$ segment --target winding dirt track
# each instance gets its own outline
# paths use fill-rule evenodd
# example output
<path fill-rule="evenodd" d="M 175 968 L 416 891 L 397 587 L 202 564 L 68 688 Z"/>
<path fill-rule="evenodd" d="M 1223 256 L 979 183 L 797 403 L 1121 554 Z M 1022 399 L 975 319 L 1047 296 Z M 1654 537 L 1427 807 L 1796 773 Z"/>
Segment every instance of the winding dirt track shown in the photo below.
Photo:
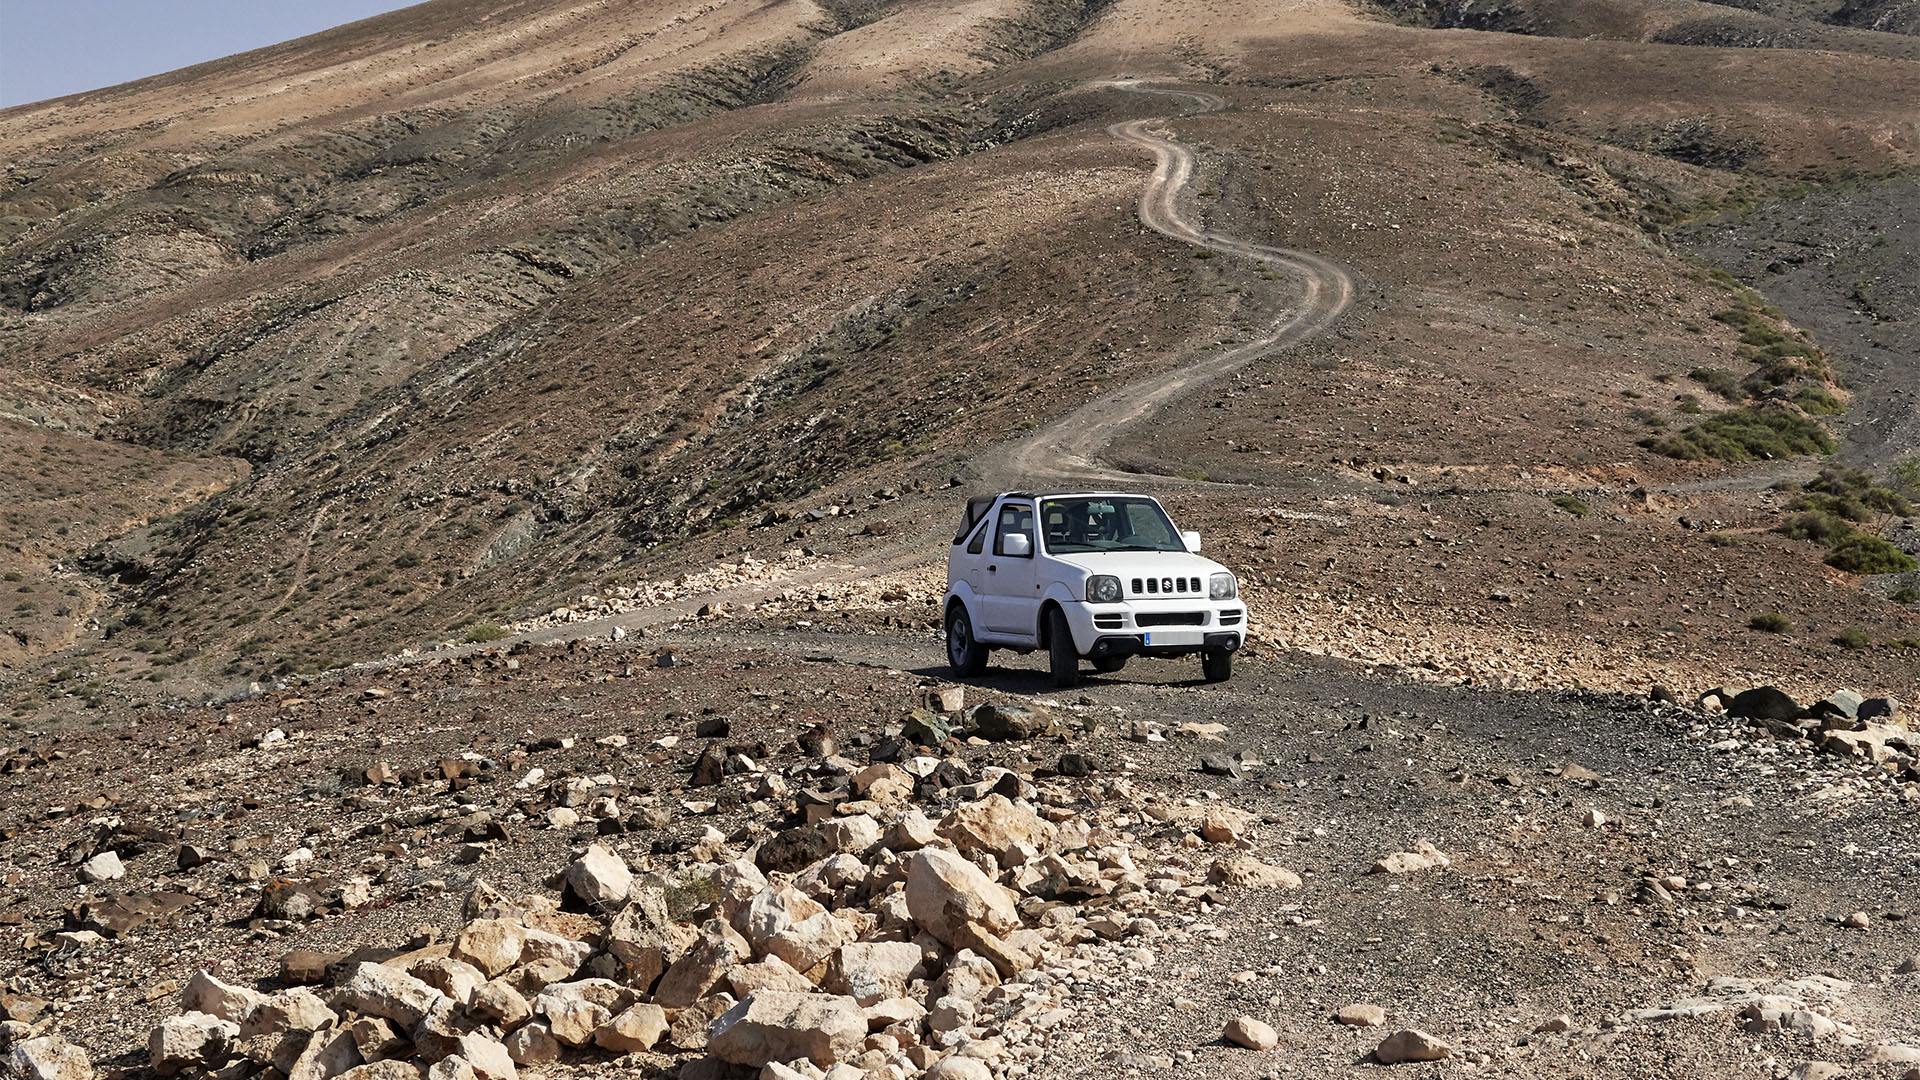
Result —
<path fill-rule="evenodd" d="M 974 463 L 990 487 L 1001 489 L 1068 484 L 1137 483 L 1143 473 L 1118 471 L 1101 462 L 1100 455 L 1124 427 L 1142 420 L 1187 390 L 1230 373 L 1277 349 L 1294 346 L 1324 331 L 1351 303 L 1355 289 L 1350 275 L 1338 265 L 1309 253 L 1259 244 L 1199 227 L 1181 216 L 1178 199 L 1193 175 L 1194 154 L 1164 131 L 1165 117 L 1115 123 L 1107 129 L 1112 136 L 1144 146 L 1156 156 L 1156 168 L 1139 198 L 1138 217 L 1146 227 L 1177 240 L 1272 267 L 1296 285 L 1291 311 L 1255 340 L 1103 394 L 1024 439 L 989 451 Z M 1096 84 L 1175 98 L 1194 103 L 1185 116 L 1215 111 L 1225 107 L 1223 99 L 1209 93 L 1148 87 L 1132 80 Z"/>
<path fill-rule="evenodd" d="M 1138 218 L 1146 227 L 1180 241 L 1273 268 L 1292 284 L 1294 296 L 1286 314 L 1256 339 L 1105 393 L 1019 440 L 989 448 L 970 463 L 986 489 L 1005 490 L 1033 487 L 1136 485 L 1145 477 L 1163 483 L 1188 482 L 1157 474 L 1118 470 L 1104 463 L 1101 455 L 1125 427 L 1143 420 L 1186 391 L 1230 373 L 1276 350 L 1297 345 L 1327 329 L 1351 303 L 1355 290 L 1351 276 L 1340 266 L 1309 253 L 1265 245 L 1203 228 L 1182 216 L 1179 201 L 1194 172 L 1193 151 L 1175 141 L 1165 127 L 1170 117 L 1126 121 L 1108 127 L 1110 135 L 1148 148 L 1157 164 L 1138 201 Z M 820 572 L 703 595 L 604 618 L 526 632 L 512 638 L 536 643 L 604 636 L 614 627 L 645 628 L 684 618 L 705 602 L 741 603 L 762 600 L 788 588 L 875 576 L 926 564 L 943 546 L 939 535 L 928 535 L 867 554 L 859 567 L 823 567 Z M 1173 98 L 1192 105 L 1181 116 L 1222 110 L 1226 101 L 1209 93 L 1147 86 L 1134 79 L 1092 84 Z M 436 651 L 435 656 L 455 655 L 497 643 Z"/>

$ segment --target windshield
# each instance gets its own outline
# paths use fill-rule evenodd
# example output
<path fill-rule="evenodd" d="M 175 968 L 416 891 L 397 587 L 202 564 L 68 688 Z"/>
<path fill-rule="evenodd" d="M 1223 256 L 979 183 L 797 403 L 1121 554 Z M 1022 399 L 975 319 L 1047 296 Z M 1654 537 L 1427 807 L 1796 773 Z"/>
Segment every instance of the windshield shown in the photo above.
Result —
<path fill-rule="evenodd" d="M 1152 499 L 1120 496 L 1093 496 L 1047 499 L 1040 504 L 1046 550 L 1052 554 L 1067 554 L 1118 551 L 1185 551 L 1182 539 L 1163 509 Z"/>

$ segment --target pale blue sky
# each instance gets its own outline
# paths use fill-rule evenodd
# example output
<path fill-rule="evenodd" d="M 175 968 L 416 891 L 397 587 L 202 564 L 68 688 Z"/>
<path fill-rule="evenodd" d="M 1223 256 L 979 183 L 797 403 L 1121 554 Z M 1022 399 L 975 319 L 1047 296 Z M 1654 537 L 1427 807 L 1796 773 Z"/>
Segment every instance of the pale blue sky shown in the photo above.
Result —
<path fill-rule="evenodd" d="M 121 83 L 298 37 L 409 5 L 417 0 L 71 0 L 0 0 L 0 107 L 26 103 Z"/>

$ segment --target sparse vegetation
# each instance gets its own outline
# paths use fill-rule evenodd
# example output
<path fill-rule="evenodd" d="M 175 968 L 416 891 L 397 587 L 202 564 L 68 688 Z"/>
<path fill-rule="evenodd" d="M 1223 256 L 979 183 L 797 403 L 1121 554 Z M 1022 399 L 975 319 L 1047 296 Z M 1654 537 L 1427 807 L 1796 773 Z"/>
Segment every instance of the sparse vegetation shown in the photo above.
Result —
<path fill-rule="evenodd" d="M 1750 618 L 1748 626 L 1752 629 L 1768 633 L 1783 634 L 1792 630 L 1793 624 L 1784 614 L 1774 611 L 1754 615 Z"/>
<path fill-rule="evenodd" d="M 1892 593 L 1889 598 L 1892 602 L 1905 605 L 1920 603 L 1920 590 L 1912 586 L 1904 586 Z"/>
<path fill-rule="evenodd" d="M 496 624 L 488 622 L 476 622 L 468 625 L 461 640 L 466 643 L 485 643 L 499 640 L 507 636 L 506 631 Z"/>
<path fill-rule="evenodd" d="M 1900 493 L 1876 483 L 1869 473 L 1845 468 L 1827 468 L 1802 487 L 1802 493 L 1788 508 L 1794 512 L 1777 530 L 1792 538 L 1810 541 L 1828 547 L 1827 564 L 1847 572 L 1861 574 L 1902 573 L 1916 568 L 1916 561 L 1880 535 L 1861 531 L 1854 526 L 1882 517 L 1912 515 L 1913 507 Z"/>
<path fill-rule="evenodd" d="M 1856 533 L 1843 539 L 1833 546 L 1825 560 L 1827 564 L 1850 573 L 1869 575 L 1907 572 L 1916 569 L 1916 560 L 1882 537 Z"/>
<path fill-rule="evenodd" d="M 1709 545 L 1720 548 L 1730 548 L 1739 546 L 1742 542 L 1735 534 L 1721 532 L 1706 535 L 1706 540 Z"/>
<path fill-rule="evenodd" d="M 1833 643 L 1842 647 L 1853 650 L 1865 649 L 1872 645 L 1872 638 L 1862 629 L 1849 627 L 1834 637 Z"/>
<path fill-rule="evenodd" d="M 1559 509 L 1575 516 L 1585 516 L 1591 511 L 1588 503 L 1578 497 L 1568 494 L 1563 494 L 1554 497 L 1551 501 Z"/>
<path fill-rule="evenodd" d="M 1737 463 L 1761 460 L 1773 460 L 1805 454 L 1830 454 L 1837 448 L 1832 436 L 1819 422 L 1785 409 L 1748 406 L 1715 414 L 1674 434 L 1652 437 L 1639 444 L 1669 457 L 1695 461 L 1717 460 Z"/>

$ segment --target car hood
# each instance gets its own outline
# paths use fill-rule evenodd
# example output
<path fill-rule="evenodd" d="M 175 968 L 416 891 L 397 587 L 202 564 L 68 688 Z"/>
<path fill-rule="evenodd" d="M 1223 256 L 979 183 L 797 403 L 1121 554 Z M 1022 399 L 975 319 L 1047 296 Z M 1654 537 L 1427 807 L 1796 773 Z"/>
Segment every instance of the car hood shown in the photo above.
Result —
<path fill-rule="evenodd" d="M 1098 552 L 1051 556 L 1058 562 L 1083 569 L 1090 574 L 1108 574 L 1124 578 L 1138 577 L 1197 576 L 1205 577 L 1213 573 L 1226 572 L 1227 568 L 1212 560 L 1187 552 Z"/>

